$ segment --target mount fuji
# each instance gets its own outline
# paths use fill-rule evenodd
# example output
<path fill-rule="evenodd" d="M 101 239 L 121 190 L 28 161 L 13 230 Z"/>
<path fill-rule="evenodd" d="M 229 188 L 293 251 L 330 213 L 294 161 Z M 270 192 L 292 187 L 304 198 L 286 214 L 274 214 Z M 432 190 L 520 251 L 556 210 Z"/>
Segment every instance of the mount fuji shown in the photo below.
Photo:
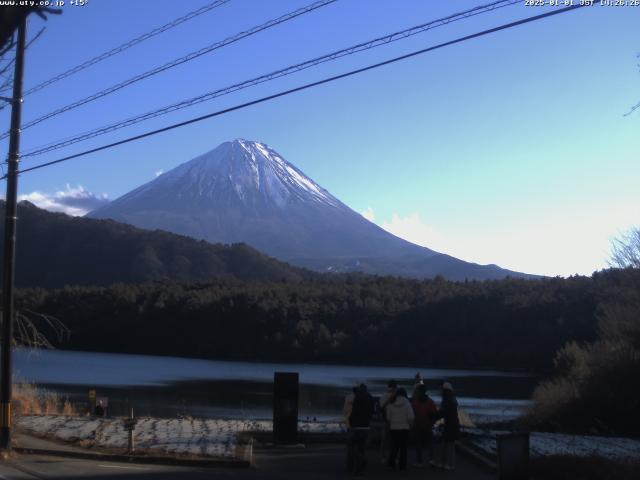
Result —
<path fill-rule="evenodd" d="M 147 229 L 160 229 L 216 243 L 246 243 L 265 253 L 290 263 L 320 271 L 362 271 L 368 273 L 400 275 L 417 278 L 427 278 L 441 275 L 450 279 L 493 279 L 508 276 L 525 277 L 529 275 L 502 269 L 495 265 L 480 265 L 463 261 L 408 242 L 387 232 L 348 207 L 265 144 L 239 139 L 219 145 L 215 149 L 181 165 L 87 215 L 93 218 L 108 218 Z"/>

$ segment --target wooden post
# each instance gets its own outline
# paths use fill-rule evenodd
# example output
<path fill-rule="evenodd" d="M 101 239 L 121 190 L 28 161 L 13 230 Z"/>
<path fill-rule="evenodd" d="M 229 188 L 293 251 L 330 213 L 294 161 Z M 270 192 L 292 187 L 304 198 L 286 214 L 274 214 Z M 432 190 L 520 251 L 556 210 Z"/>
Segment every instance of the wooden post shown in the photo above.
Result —
<path fill-rule="evenodd" d="M 135 448 L 134 441 L 134 430 L 135 426 L 134 411 L 132 407 L 130 411 L 130 416 L 129 418 L 130 422 L 128 426 L 128 452 L 130 453 L 134 453 Z"/>
<path fill-rule="evenodd" d="M 12 105 L 9 150 L 7 162 L 7 187 L 6 191 L 4 243 L 2 281 L 2 343 L 0 355 L 0 450 L 8 453 L 11 449 L 11 435 L 12 431 L 11 418 L 12 384 L 12 352 L 13 324 L 15 316 L 14 297 L 15 257 L 17 206 L 17 191 L 22 98 L 22 92 L 26 30 L 26 15 L 18 26 L 18 38 L 16 48 L 16 55 L 13 84 L 13 94 L 10 100 Z"/>

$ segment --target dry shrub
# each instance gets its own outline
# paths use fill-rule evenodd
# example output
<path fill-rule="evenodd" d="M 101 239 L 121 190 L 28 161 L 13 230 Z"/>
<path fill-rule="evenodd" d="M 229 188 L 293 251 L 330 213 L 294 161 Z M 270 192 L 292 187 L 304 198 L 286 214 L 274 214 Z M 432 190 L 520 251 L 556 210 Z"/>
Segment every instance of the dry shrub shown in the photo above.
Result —
<path fill-rule="evenodd" d="M 62 411 L 62 415 L 68 416 L 72 416 L 77 415 L 77 411 L 73 405 L 67 400 L 69 399 L 65 399 L 63 405 Z"/>
<path fill-rule="evenodd" d="M 41 388 L 29 383 L 18 383 L 14 385 L 13 394 L 13 411 L 16 416 L 33 414 L 42 415 L 76 415 L 77 411 L 69 401 L 65 398 L 61 398 L 57 393 Z"/>
<path fill-rule="evenodd" d="M 640 351 L 624 342 L 598 341 L 593 344 L 577 349 L 571 354 L 567 354 L 573 347 L 563 349 L 559 355 L 564 368 L 559 368 L 561 374 L 554 379 L 544 382 L 535 389 L 533 396 L 533 405 L 524 419 L 531 427 L 554 431 L 570 431 L 575 433 L 636 435 L 640 428 L 640 398 L 637 393 L 640 389 Z"/>
<path fill-rule="evenodd" d="M 541 383 L 534 391 L 533 396 L 533 405 L 526 414 L 526 418 L 532 420 L 543 419 L 552 424 L 556 418 L 562 417 L 564 412 L 571 409 L 579 394 L 575 382 L 564 377 L 560 377 L 552 380 Z"/>
<path fill-rule="evenodd" d="M 33 414 L 42 414 L 42 406 L 37 388 L 31 384 L 22 383 L 14 386 L 13 397 L 13 411 L 16 415 Z"/>
<path fill-rule="evenodd" d="M 458 410 L 458 414 L 459 420 L 461 426 L 467 428 L 473 428 L 476 426 L 475 425 L 468 413 L 464 410 L 459 408 Z"/>
<path fill-rule="evenodd" d="M 534 392 L 533 406 L 525 419 L 531 428 L 594 434 L 637 436 L 640 429 L 640 366 L 640 285 L 631 278 L 609 291 L 610 299 L 598 306 L 598 338 L 591 343 L 580 345 L 572 341 L 562 348 L 555 357 L 556 377 L 541 384 Z"/>
<path fill-rule="evenodd" d="M 54 392 L 48 392 L 43 394 L 42 399 L 43 404 L 44 408 L 44 414 L 49 415 L 58 414 L 58 406 L 61 402 L 58 394 Z"/>

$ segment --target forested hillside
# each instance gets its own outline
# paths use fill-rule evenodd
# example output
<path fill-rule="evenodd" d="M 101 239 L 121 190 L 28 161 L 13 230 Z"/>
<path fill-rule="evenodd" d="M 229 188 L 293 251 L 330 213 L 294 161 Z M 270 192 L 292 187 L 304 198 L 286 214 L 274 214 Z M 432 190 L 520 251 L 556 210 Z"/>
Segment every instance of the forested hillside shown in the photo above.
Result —
<path fill-rule="evenodd" d="M 116 285 L 105 288 L 74 287 L 57 290 L 21 290 L 17 304 L 22 308 L 55 316 L 71 329 L 71 338 L 57 344 L 61 348 L 87 350 L 187 356 L 222 359 L 294 361 L 510 368 L 544 370 L 551 368 L 555 352 L 568 341 L 591 341 L 595 339 L 599 304 L 614 302 L 622 286 L 638 281 L 639 270 L 610 270 L 583 277 L 530 280 L 511 279 L 481 282 L 450 282 L 440 278 L 422 281 L 359 275 L 329 276 L 302 281 L 246 282 L 230 279 L 220 279 L 205 283 L 191 284 L 165 281 L 135 285 Z"/>
<path fill-rule="evenodd" d="M 20 202 L 18 210 L 16 281 L 17 287 L 61 287 L 65 285 L 108 285 L 118 282 L 134 283 L 168 278 L 180 281 L 200 281 L 220 277 L 232 277 L 240 279 L 277 280 L 284 278 L 291 280 L 300 279 L 312 274 L 271 258 L 244 244 L 228 245 L 213 244 L 166 232 L 144 230 L 109 220 L 102 220 L 74 217 L 42 210 L 27 202 Z M 0 222 L 0 248 L 2 248 L 4 224 Z M 4 202 L 0 200 L 0 215 L 4 215 Z"/>

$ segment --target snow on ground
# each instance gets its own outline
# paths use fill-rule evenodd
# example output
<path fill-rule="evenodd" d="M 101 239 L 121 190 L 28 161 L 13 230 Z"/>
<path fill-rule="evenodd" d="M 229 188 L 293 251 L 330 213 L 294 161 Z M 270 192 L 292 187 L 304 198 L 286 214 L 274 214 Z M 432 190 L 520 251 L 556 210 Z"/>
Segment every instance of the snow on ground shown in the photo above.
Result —
<path fill-rule="evenodd" d="M 559 434 L 553 433 L 531 432 L 530 437 L 530 452 L 532 456 L 539 457 L 553 455 L 568 455 L 582 457 L 590 457 L 595 456 L 613 460 L 626 459 L 640 459 L 640 439 Z M 486 453 L 495 457 L 497 448 L 496 435 L 507 432 L 481 430 L 477 429 L 469 429 L 472 443 Z"/>
<path fill-rule="evenodd" d="M 234 458 L 240 435 L 244 432 L 272 432 L 272 422 L 265 420 L 246 420 L 182 418 L 168 419 L 140 417 L 136 426 L 135 433 L 136 448 L 170 454 L 195 455 Z M 38 435 L 69 442 L 77 442 L 83 445 L 114 449 L 126 449 L 128 438 L 121 418 L 109 418 L 31 415 L 17 418 L 17 426 Z M 530 437 L 531 456 L 568 455 L 583 457 L 596 456 L 611 459 L 640 458 L 640 439 L 573 435 L 533 432 Z M 507 432 L 471 428 L 466 430 L 473 444 L 489 455 L 496 456 L 496 435 Z M 305 433 L 340 433 L 345 431 L 344 424 L 337 422 L 319 422 L 299 421 L 299 431 Z"/>
<path fill-rule="evenodd" d="M 234 457 L 240 433 L 251 431 L 270 432 L 272 428 L 272 421 L 176 418 L 166 419 L 144 417 L 139 419 L 135 429 L 135 444 L 137 449 L 156 451 L 168 454 L 178 454 L 220 457 Z M 128 433 L 123 426 L 123 418 L 113 418 L 30 415 L 17 418 L 16 422 L 19 427 L 35 434 L 69 442 L 81 442 L 85 445 L 117 449 L 127 448 L 128 440 Z M 344 431 L 344 426 L 336 422 L 299 422 L 299 431 L 311 433 L 338 433 Z"/>

